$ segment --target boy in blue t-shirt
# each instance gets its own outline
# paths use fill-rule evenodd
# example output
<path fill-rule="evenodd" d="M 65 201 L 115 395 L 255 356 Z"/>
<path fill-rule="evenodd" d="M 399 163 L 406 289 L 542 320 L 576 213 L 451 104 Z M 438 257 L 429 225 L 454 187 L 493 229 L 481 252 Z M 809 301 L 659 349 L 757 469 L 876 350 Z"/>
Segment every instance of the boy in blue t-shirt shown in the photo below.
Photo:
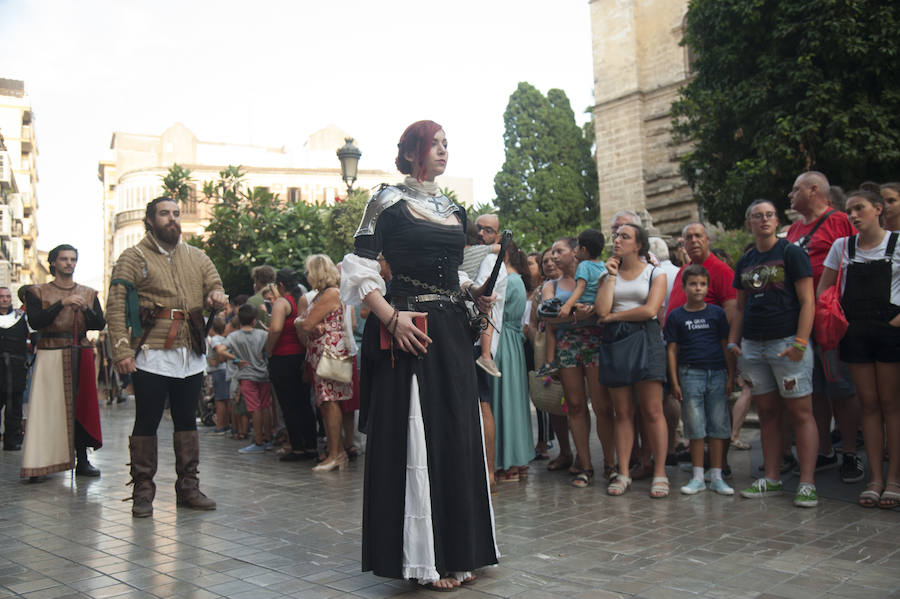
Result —
<path fill-rule="evenodd" d="M 605 242 L 604 236 L 600 231 L 593 229 L 587 229 L 578 235 L 578 244 L 575 249 L 575 255 L 579 261 L 575 274 L 576 284 L 571 296 L 563 305 L 560 311 L 560 316 L 569 316 L 577 303 L 594 305 L 599 280 L 606 272 L 605 265 L 600 258 Z"/>
<path fill-rule="evenodd" d="M 594 305 L 599 280 L 606 272 L 606 268 L 600 257 L 605 244 L 605 239 L 602 233 L 595 229 L 587 229 L 578 235 L 578 243 L 575 249 L 575 256 L 579 261 L 575 274 L 576 285 L 570 297 L 562 306 L 559 313 L 559 317 L 568 317 L 574 309 L 577 303 Z M 558 371 L 559 367 L 554 358 L 555 354 L 556 338 L 551 324 L 549 325 L 545 350 L 545 364 L 535 372 L 541 377 Z"/>
<path fill-rule="evenodd" d="M 692 495 L 706 489 L 704 478 L 704 439 L 709 439 L 710 477 L 710 488 L 721 495 L 733 495 L 734 490 L 721 478 L 725 447 L 731 435 L 731 425 L 726 392 L 732 387 L 734 372 L 733 365 L 725 359 L 729 327 L 723 308 L 705 303 L 709 282 L 709 272 L 702 265 L 691 265 L 682 270 L 682 284 L 687 300 L 686 304 L 672 311 L 666 320 L 664 335 L 667 345 L 668 369 L 672 395 L 681 402 L 685 437 L 689 439 L 693 475 L 691 481 L 680 489 L 683 494 Z"/>

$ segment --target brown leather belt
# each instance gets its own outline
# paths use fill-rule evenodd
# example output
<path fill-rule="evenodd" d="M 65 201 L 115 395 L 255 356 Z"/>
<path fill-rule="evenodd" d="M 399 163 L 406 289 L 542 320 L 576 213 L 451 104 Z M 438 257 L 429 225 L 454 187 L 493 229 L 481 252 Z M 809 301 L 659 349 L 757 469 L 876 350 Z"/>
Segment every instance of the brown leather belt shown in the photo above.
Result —
<path fill-rule="evenodd" d="M 187 314 L 184 310 L 178 309 L 161 308 L 157 310 L 157 318 L 167 318 L 171 320 L 170 328 L 167 334 L 164 347 L 167 349 L 172 349 L 178 330 L 178 321 L 183 321 L 187 319 Z"/>

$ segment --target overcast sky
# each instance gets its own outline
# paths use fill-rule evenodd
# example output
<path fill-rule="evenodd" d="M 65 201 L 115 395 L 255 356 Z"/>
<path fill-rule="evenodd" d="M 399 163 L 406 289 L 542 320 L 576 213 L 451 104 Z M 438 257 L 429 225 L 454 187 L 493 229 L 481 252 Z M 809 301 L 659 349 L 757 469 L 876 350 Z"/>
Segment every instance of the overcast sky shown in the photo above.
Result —
<path fill-rule="evenodd" d="M 101 188 L 97 176 L 98 161 L 106 154 L 113 130 L 158 135 L 175 122 L 182 122 L 202 140 L 300 147 L 310 133 L 332 123 L 356 137 L 363 153 L 361 168 L 390 168 L 400 133 L 409 122 L 429 117 L 445 126 L 451 150 L 448 174 L 473 178 L 476 203 L 493 199 L 493 177 L 503 163 L 503 111 L 518 82 L 527 81 L 544 92 L 555 87 L 567 92 L 579 123 L 588 117 L 582 113 L 592 102 L 592 73 L 588 0 L 495 0 L 440 2 L 395 0 L 193 1 L 0 0 L 1 77 L 24 80 L 35 111 L 39 177 L 38 248 L 46 250 L 62 242 L 72 243 L 81 249 L 77 278 L 88 284 L 99 282 L 102 268 Z"/>

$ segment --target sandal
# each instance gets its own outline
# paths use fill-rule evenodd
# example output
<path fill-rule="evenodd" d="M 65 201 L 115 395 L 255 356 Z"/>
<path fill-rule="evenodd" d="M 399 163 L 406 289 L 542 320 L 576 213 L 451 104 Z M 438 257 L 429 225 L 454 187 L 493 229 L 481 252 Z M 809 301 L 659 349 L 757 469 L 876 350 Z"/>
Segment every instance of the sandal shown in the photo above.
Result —
<path fill-rule="evenodd" d="M 456 590 L 461 585 L 457 584 L 452 586 L 446 587 L 438 586 L 434 583 L 416 583 L 419 587 L 425 590 L 437 592 L 451 592 Z"/>
<path fill-rule="evenodd" d="M 880 501 L 881 495 L 884 490 L 884 486 L 882 483 L 874 482 L 869 482 L 866 486 L 864 491 L 859 495 L 858 500 L 859 505 L 866 508 L 873 508 L 878 506 Z"/>
<path fill-rule="evenodd" d="M 613 479 L 607 487 L 607 494 L 613 496 L 623 496 L 627 490 L 631 485 L 632 479 L 626 476 L 619 474 L 613 475 Z"/>
<path fill-rule="evenodd" d="M 893 509 L 900 506 L 900 492 L 887 490 L 887 489 L 892 487 L 896 489 L 900 490 L 900 483 L 894 482 L 887 482 L 886 487 L 880 497 L 879 503 L 879 507 L 885 509 Z"/>
<path fill-rule="evenodd" d="M 547 468 L 548 471 L 557 471 L 567 469 L 573 464 L 573 455 L 565 456 L 560 455 L 556 458 L 548 463 Z"/>
<path fill-rule="evenodd" d="M 650 497 L 658 499 L 661 498 L 665 498 L 669 496 L 670 487 L 668 479 L 665 477 L 654 477 L 651 482 L 650 493 Z"/>
<path fill-rule="evenodd" d="M 527 466 L 519 466 L 518 471 L 519 479 L 522 480 L 527 479 L 529 467 Z"/>
<path fill-rule="evenodd" d="M 498 471 L 495 477 L 499 483 L 510 482 L 518 482 L 520 475 L 518 469 L 512 468 L 506 471 Z"/>
<path fill-rule="evenodd" d="M 731 439 L 730 445 L 736 449 L 741 450 L 747 450 L 751 449 L 751 445 L 745 441 L 739 438 Z"/>
<path fill-rule="evenodd" d="M 360 454 L 358 448 L 355 446 L 345 447 L 345 452 L 347 455 L 349 460 L 355 460 Z"/>
<path fill-rule="evenodd" d="M 618 465 L 616 464 L 610 465 L 605 463 L 603 472 L 604 478 L 607 482 L 611 482 L 616 477 L 618 469 Z"/>
<path fill-rule="evenodd" d="M 572 486 L 579 488 L 586 488 L 591 485 L 594 472 L 593 469 L 588 469 L 578 473 L 571 481 Z"/>

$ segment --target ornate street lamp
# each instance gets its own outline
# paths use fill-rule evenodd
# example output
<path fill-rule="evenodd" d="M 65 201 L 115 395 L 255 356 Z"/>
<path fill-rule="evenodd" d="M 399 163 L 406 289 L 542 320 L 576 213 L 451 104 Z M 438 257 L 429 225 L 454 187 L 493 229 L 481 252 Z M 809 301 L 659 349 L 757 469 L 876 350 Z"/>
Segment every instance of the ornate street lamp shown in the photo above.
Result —
<path fill-rule="evenodd" d="M 357 180 L 358 162 L 362 152 L 354 145 L 352 136 L 345 138 L 345 145 L 338 149 L 336 153 L 341 163 L 341 168 L 342 178 L 347 187 L 348 197 L 351 191 L 353 183 Z"/>

